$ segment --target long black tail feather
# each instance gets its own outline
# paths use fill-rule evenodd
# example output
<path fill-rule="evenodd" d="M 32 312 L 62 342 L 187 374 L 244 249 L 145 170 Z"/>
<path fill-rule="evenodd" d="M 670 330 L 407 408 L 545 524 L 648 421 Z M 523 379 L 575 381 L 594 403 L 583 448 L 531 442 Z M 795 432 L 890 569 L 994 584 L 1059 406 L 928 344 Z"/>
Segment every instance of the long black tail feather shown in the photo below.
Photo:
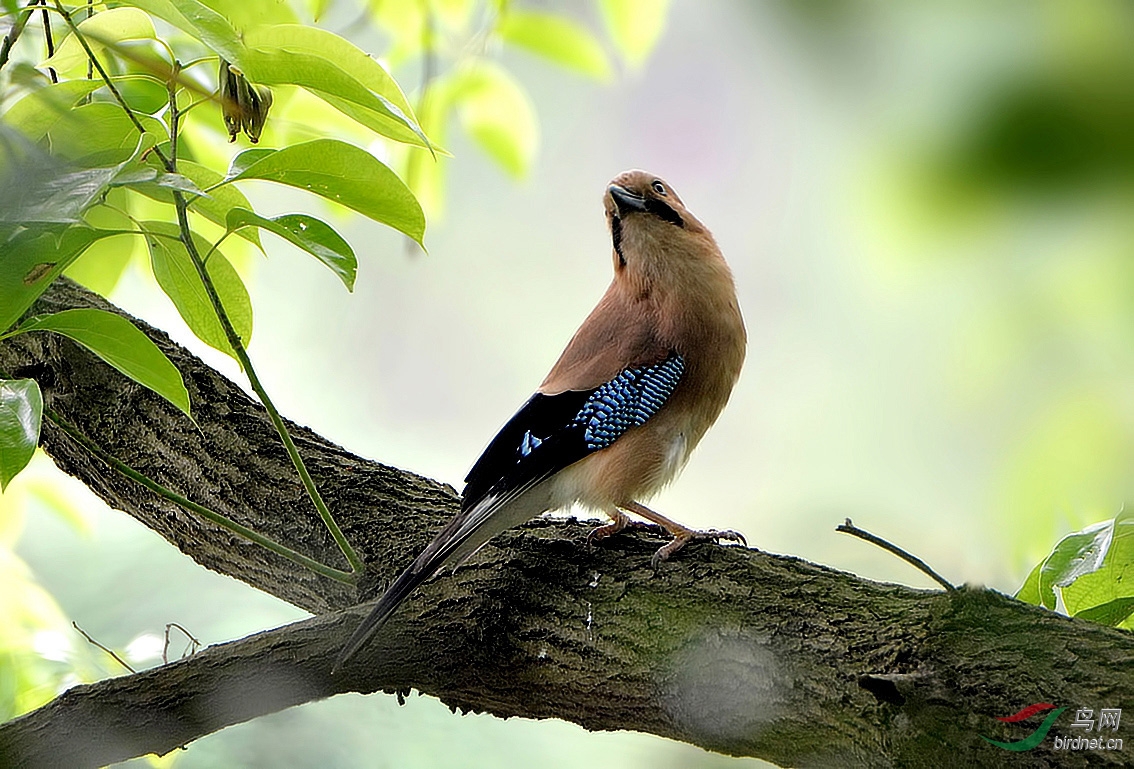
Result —
<path fill-rule="evenodd" d="M 385 623 L 401 603 L 421 584 L 431 576 L 434 570 L 416 570 L 412 564 L 399 575 L 379 599 L 369 615 L 360 624 L 351 638 L 341 651 L 332 669 L 333 676 L 354 654 L 358 652 Z"/>

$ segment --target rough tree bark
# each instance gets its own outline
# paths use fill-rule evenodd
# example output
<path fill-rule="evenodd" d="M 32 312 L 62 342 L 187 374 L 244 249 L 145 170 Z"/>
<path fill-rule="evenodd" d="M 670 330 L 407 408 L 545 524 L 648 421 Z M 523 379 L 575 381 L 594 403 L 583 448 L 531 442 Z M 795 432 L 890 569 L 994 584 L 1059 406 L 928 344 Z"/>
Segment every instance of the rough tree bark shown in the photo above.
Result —
<path fill-rule="evenodd" d="M 1086 754 L 1052 751 L 1050 738 L 1030 752 L 1009 754 L 981 739 L 1019 740 L 1043 717 L 1010 727 L 995 720 L 1035 701 L 1075 707 L 1121 707 L 1134 690 L 1134 635 L 1059 616 L 978 587 L 947 593 L 876 583 L 796 559 L 734 547 L 692 546 L 654 575 L 648 562 L 659 541 L 650 534 L 621 535 L 591 549 L 584 544 L 589 525 L 571 520 L 538 520 L 494 540 L 467 568 L 424 585 L 358 658 L 332 679 L 331 662 L 367 607 L 354 605 L 375 594 L 455 510 L 459 499 L 451 487 L 358 457 L 297 426 L 296 441 L 341 526 L 372 569 L 358 591 L 321 577 L 194 517 L 107 468 L 58 429 L 46 423 L 42 443 L 58 465 L 200 563 L 313 612 L 314 618 L 208 649 L 186 660 L 68 690 L 50 704 L 0 726 L 0 766 L 96 766 L 150 752 L 162 753 L 233 723 L 345 691 L 423 691 L 456 708 L 510 716 L 566 719 L 593 730 L 627 729 L 654 733 L 733 755 L 757 756 L 785 766 L 921 766 L 1086 765 Z M 37 378 L 50 407 L 112 454 L 184 495 L 327 563 L 345 565 L 300 486 L 263 410 L 242 391 L 157 331 L 139 323 L 184 373 L 198 427 L 149 391 L 134 385 L 72 343 L 46 334 L 25 335 L 0 344 L 0 372 Z M 90 306 L 122 312 L 74 284 L 61 280 L 37 304 L 35 313 Z M 1090 753 L 1092 763 L 1122 765 L 1129 753 Z"/>

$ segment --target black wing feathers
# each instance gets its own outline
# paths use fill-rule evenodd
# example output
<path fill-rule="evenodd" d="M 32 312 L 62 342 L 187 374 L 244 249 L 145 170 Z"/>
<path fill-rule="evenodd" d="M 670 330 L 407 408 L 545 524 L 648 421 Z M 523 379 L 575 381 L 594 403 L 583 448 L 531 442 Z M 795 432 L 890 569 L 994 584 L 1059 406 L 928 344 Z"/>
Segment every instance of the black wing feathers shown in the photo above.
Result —
<path fill-rule="evenodd" d="M 550 395 L 536 393 L 500 431 L 467 475 L 461 510 L 469 510 L 490 494 L 504 495 L 531 486 L 587 456 L 614 443 L 626 430 L 643 424 L 660 410 L 679 382 L 685 370 L 683 357 L 673 352 L 667 358 L 653 365 L 625 369 L 611 380 L 596 388 Z"/>
<path fill-rule="evenodd" d="M 585 457 L 588 452 L 582 430 L 574 424 L 574 419 L 595 390 L 568 391 L 555 395 L 534 394 L 498 433 L 468 473 L 463 495 L 462 510 L 470 509 L 495 488 L 518 488 L 529 484 L 541 476 L 549 475 Z"/>

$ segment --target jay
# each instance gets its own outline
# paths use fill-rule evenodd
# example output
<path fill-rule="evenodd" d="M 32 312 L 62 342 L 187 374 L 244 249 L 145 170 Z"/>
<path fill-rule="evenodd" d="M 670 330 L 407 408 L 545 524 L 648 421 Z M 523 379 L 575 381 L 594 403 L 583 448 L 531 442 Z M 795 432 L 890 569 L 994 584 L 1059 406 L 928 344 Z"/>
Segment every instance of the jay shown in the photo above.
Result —
<path fill-rule="evenodd" d="M 606 293 L 575 334 L 538 390 L 497 434 L 468 473 L 460 511 L 388 588 L 340 654 L 336 668 L 362 647 L 411 592 L 446 565 L 459 566 L 494 536 L 545 512 L 578 504 L 605 513 L 612 521 L 590 532 L 594 542 L 632 525 L 628 512 L 663 526 L 674 538 L 654 554 L 654 567 L 692 540 L 744 539 L 734 531 L 694 531 L 652 511 L 641 503 L 674 479 L 727 402 L 745 358 L 746 335 L 731 273 L 710 231 L 688 211 L 674 190 L 662 179 L 638 169 L 617 176 L 605 190 L 604 207 L 613 245 L 614 278 Z"/>

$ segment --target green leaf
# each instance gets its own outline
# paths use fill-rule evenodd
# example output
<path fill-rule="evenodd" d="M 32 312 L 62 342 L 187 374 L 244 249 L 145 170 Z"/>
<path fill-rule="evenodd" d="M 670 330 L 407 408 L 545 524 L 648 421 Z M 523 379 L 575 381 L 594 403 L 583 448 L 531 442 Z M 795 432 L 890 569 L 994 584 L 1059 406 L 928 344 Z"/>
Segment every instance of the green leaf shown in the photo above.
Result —
<path fill-rule="evenodd" d="M 374 220 L 388 225 L 402 232 L 420 244 L 424 235 L 425 219 L 417 200 L 397 175 L 368 152 L 347 143 L 331 139 L 320 139 L 274 151 L 266 150 L 249 150 L 235 158 L 225 182 L 253 179 L 272 181 L 303 189 L 350 208 Z M 255 153 L 250 162 L 244 157 L 249 152 Z"/>
<path fill-rule="evenodd" d="M 1040 576 L 1044 561 L 1040 561 L 1032 570 L 1015 596 L 1018 600 L 1035 605 L 1039 605 L 1054 610 L 1056 606 L 1055 592 L 1048 587 L 1046 594 L 1040 589 Z"/>
<path fill-rule="evenodd" d="M 78 28 L 100 62 L 105 62 L 106 47 L 130 40 L 156 39 L 156 33 L 150 16 L 137 8 L 123 7 L 102 11 L 78 23 Z M 52 56 L 40 64 L 41 68 L 50 67 L 61 73 L 85 72 L 87 64 L 87 55 L 75 34 L 71 34 L 61 43 Z"/>
<path fill-rule="evenodd" d="M 233 158 L 223 181 L 227 182 L 235 179 L 241 176 L 249 167 L 263 159 L 274 154 L 279 151 L 275 149 L 259 147 L 261 148 L 251 148 L 241 152 Z"/>
<path fill-rule="evenodd" d="M 139 153 L 138 148 L 140 137 L 135 125 L 118 105 L 110 102 L 97 102 L 72 108 L 51 126 L 47 133 L 53 155 L 83 167 L 105 166 L 123 162 Z M 138 118 L 147 131 L 149 142 L 163 142 L 169 140 L 167 131 L 162 121 L 141 114 Z"/>
<path fill-rule="evenodd" d="M 328 63 L 312 62 L 313 68 L 299 84 L 318 94 L 335 108 L 381 134 L 400 142 L 428 146 L 414 115 L 414 111 L 395 80 L 379 62 L 344 38 L 320 28 L 298 24 L 257 27 L 245 35 L 245 46 L 258 54 L 285 51 L 319 58 Z M 327 70 L 327 65 L 331 65 L 380 98 L 377 106 L 352 85 L 342 88 L 338 71 Z M 259 59 L 250 68 L 247 53 L 242 63 L 246 67 L 245 74 L 255 82 L 269 84 L 256 69 Z"/>
<path fill-rule="evenodd" d="M 210 196 L 202 190 L 197 184 L 183 174 L 175 173 L 160 173 L 153 182 L 159 186 L 172 190 L 177 190 L 190 195 L 203 198 Z"/>
<path fill-rule="evenodd" d="M 1078 576 L 1074 581 L 1062 587 L 1061 595 L 1068 612 L 1076 617 L 1085 611 L 1110 604 L 1119 599 L 1134 598 L 1134 514 L 1124 510 L 1110 523 L 1111 534 L 1099 566 Z"/>
<path fill-rule="evenodd" d="M 305 25 L 286 24 L 258 27 L 246 33 L 244 41 L 248 50 L 240 63 L 246 75 L 254 82 L 266 84 L 289 83 L 304 86 L 355 120 L 383 135 L 396 140 L 426 147 L 429 143 L 417 123 L 410 104 L 396 82 L 379 62 L 345 39 L 328 31 Z M 290 80 L 284 71 L 275 69 L 276 62 L 264 60 L 260 57 L 273 57 L 282 52 L 291 60 Z"/>
<path fill-rule="evenodd" d="M 1063 538 L 1048 557 L 1033 570 L 1016 596 L 1020 599 L 1052 608 L 1056 607 L 1056 588 L 1068 613 L 1075 616 L 1114 625 L 1124 622 L 1134 610 L 1134 513 L 1124 510 L 1112 520 L 1100 522 Z"/>
<path fill-rule="evenodd" d="M 189 199 L 190 211 L 197 213 L 221 227 L 225 227 L 228 212 L 237 207 L 248 209 L 252 207 L 245 195 L 233 186 L 216 186 L 224 180 L 223 176 L 210 168 L 191 161 L 179 160 L 178 165 L 181 177 L 188 180 L 190 187 L 181 182 L 180 190 L 199 196 Z M 154 200 L 172 205 L 173 200 L 169 184 L 158 183 L 162 168 L 159 160 L 152 158 L 150 169 L 153 183 L 141 182 L 131 187 Z M 238 234 L 263 250 L 257 229 L 247 229 Z M 252 149 L 244 152 L 239 157 L 250 154 L 254 155 L 260 150 Z M 263 154 L 272 154 L 276 150 L 266 149 Z M 202 191 L 211 188 L 207 193 Z"/>
<path fill-rule="evenodd" d="M 243 49 L 237 32 L 226 18 L 212 9 L 196 0 L 130 0 L 130 4 L 166 21 L 179 29 L 199 39 L 214 51 L 229 61 L 238 61 Z"/>
<path fill-rule="evenodd" d="M 145 248 L 144 241 L 128 216 L 122 212 L 130 209 L 129 193 L 123 189 L 109 190 L 106 201 L 122 210 L 118 210 L 105 206 L 97 206 L 87 211 L 83 218 L 86 224 L 97 229 L 123 231 L 120 235 L 103 238 L 89 247 L 64 271 L 65 275 L 104 297 L 110 295 L 136 253 Z"/>
<path fill-rule="evenodd" d="M 340 278 L 348 290 L 352 292 L 357 270 L 357 260 L 350 246 L 333 228 L 316 218 L 301 214 L 290 214 L 268 219 L 248 210 L 236 208 L 228 213 L 227 227 L 231 232 L 247 227 L 263 228 L 285 239 L 319 259 Z"/>
<path fill-rule="evenodd" d="M 203 3 L 227 18 L 238 32 L 243 32 L 261 25 L 294 23 L 298 20 L 294 12 L 285 0 L 241 0 L 237 3 L 230 0 L 202 0 Z"/>
<path fill-rule="evenodd" d="M 101 80 L 66 80 L 31 92 L 12 105 L 3 115 L 3 119 L 6 124 L 17 129 L 33 142 L 44 136 L 55 122 L 83 98 L 102 86 Z"/>
<path fill-rule="evenodd" d="M 1069 535 L 1061 540 L 1044 560 L 1036 566 L 1017 595 L 1019 599 L 1038 604 L 1054 610 L 1057 605 L 1055 588 L 1071 584 L 1075 579 L 1100 567 L 1109 545 L 1113 530 L 1113 521 L 1106 521 Z"/>
<path fill-rule="evenodd" d="M 1115 599 L 1106 603 L 1083 610 L 1073 615 L 1079 618 L 1114 627 L 1119 625 L 1134 613 L 1134 598 L 1129 596 Z"/>
<path fill-rule="evenodd" d="M 79 225 L 64 228 L 28 229 L 9 236 L 5 242 L 0 231 L 0 292 L 0 332 L 10 327 L 34 302 L 58 276 L 88 247 L 101 238 L 116 234 L 117 231 L 100 230 Z"/>
<path fill-rule="evenodd" d="M 607 81 L 611 74 L 608 60 L 601 46 L 586 28 L 564 17 L 550 13 L 519 11 L 509 11 L 498 26 L 498 32 L 506 42 L 525 49 L 574 71 L 601 81 Z"/>
<path fill-rule="evenodd" d="M 196 336 L 212 347 L 235 357 L 235 353 L 230 345 L 191 257 L 182 242 L 177 239 L 178 227 L 166 222 L 146 222 L 144 226 L 155 278 L 162 289 L 172 301 L 183 319 Z M 209 256 L 206 268 L 228 317 L 245 348 L 252 334 L 252 309 L 247 291 L 239 276 L 223 254 L 218 251 Z M 202 258 L 209 251 L 209 243 L 194 233 L 194 242 Z"/>
<path fill-rule="evenodd" d="M 5 145 L 6 135 L 0 123 L 0 242 L 15 229 L 2 225 L 28 226 L 43 223 L 75 223 L 139 154 L 152 145 L 153 137 L 146 135 L 135 139 L 135 150 L 122 162 L 115 166 L 75 170 L 36 148 L 23 142 L 13 142 L 17 146 Z M 5 158 L 5 149 L 11 153 Z"/>
<path fill-rule="evenodd" d="M 0 221 L 18 225 L 28 225 L 36 223 L 74 223 L 80 221 L 82 212 L 89 208 L 114 179 L 118 172 L 118 168 L 98 168 L 69 172 L 60 172 L 59 167 L 38 169 L 38 177 L 30 177 L 25 191 L 36 193 L 18 197 L 13 204 L 0 207 Z M 5 174 L 5 184 L 15 184 L 15 175 Z"/>
<path fill-rule="evenodd" d="M 42 394 L 37 383 L 30 379 L 0 381 L 0 491 L 6 488 L 8 484 L 30 461 L 38 444 L 42 415 Z"/>
<path fill-rule="evenodd" d="M 488 62 L 480 62 L 477 66 L 467 69 L 454 79 L 453 96 L 464 128 L 505 171 L 517 178 L 527 175 L 538 146 L 538 124 L 531 101 L 519 84 L 503 69 Z"/>
<path fill-rule="evenodd" d="M 146 74 L 132 74 L 112 78 L 116 86 L 123 97 L 132 110 L 140 114 L 153 115 L 168 107 L 168 93 L 165 83 L 157 78 Z M 138 66 L 136 62 L 129 63 L 134 66 Z"/>
<path fill-rule="evenodd" d="M 154 342 L 124 317 L 100 309 L 82 308 L 62 311 L 54 314 L 32 318 L 21 325 L 16 333 L 47 330 L 63 335 L 81 344 L 120 372 L 163 397 L 186 414 L 190 414 L 189 397 L 180 374 L 173 364 Z"/>
<path fill-rule="evenodd" d="M 613 41 L 626 61 L 634 66 L 640 66 L 654 48 L 664 29 L 669 4 L 669 0 L 599 0 L 599 8 L 604 22 Z"/>

